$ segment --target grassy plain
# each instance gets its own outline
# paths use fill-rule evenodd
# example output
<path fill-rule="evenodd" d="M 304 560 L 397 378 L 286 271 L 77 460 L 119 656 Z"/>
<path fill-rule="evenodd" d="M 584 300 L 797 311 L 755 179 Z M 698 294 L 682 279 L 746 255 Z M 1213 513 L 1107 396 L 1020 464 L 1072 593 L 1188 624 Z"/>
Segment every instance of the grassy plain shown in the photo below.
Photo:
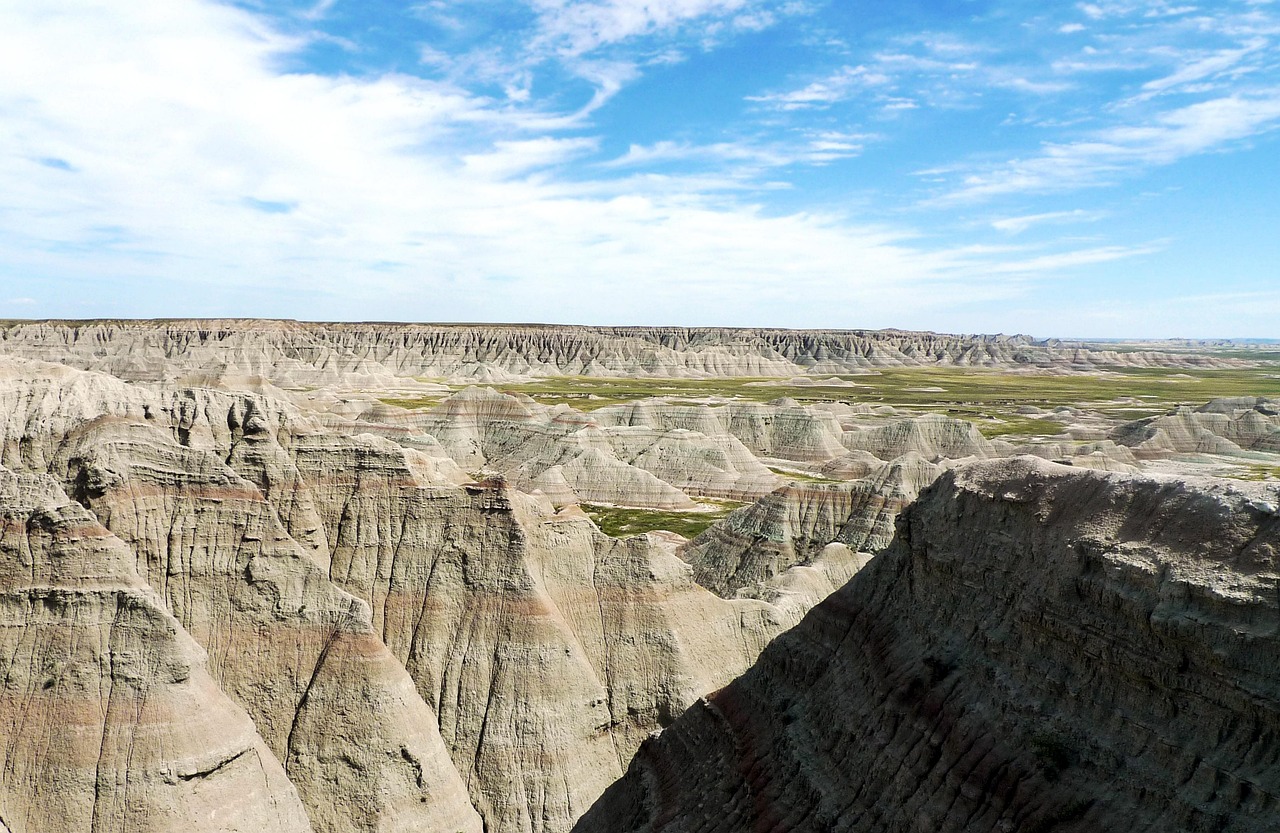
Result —
<path fill-rule="evenodd" d="M 592 504 L 582 504 L 582 508 L 603 532 L 614 537 L 625 537 L 658 530 L 675 532 L 688 538 L 693 538 L 710 526 L 744 504 L 730 501 L 714 501 L 705 499 L 700 501 L 705 508 L 700 511 L 672 511 L 626 508 Z"/>
<path fill-rule="evenodd" d="M 1201 404 L 1215 397 L 1250 395 L 1280 397 L 1280 365 L 1266 365 L 1254 368 L 1209 369 L 1123 368 L 1095 374 L 1035 375 L 983 369 L 947 367 L 886 368 L 869 375 L 838 376 L 848 385 L 791 385 L 782 380 L 742 378 L 698 379 L 659 379 L 556 377 L 522 383 L 495 386 L 504 391 L 525 394 L 544 405 L 565 404 L 586 411 L 655 396 L 678 400 L 767 402 L 785 396 L 802 403 L 839 401 L 876 404 L 941 413 L 975 422 L 986 436 L 1053 435 L 1061 429 L 1058 423 L 1018 413 L 1018 408 L 1029 405 L 1048 410 L 1061 406 L 1082 407 L 1121 421 L 1162 414 L 1178 404 Z M 430 407 L 440 400 L 440 395 L 420 398 L 383 398 L 386 403 L 408 408 Z"/>

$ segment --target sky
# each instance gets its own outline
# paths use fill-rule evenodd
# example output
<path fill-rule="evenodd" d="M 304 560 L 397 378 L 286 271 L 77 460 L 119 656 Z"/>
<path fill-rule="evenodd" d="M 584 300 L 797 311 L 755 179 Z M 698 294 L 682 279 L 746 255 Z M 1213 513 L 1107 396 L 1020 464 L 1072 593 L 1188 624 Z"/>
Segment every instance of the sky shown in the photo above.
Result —
<path fill-rule="evenodd" d="M 1275 0 L 1036 2 L 1026 0 L 189 0 L 0 0 L 0 318 L 199 317 L 921 329 L 1066 337 L 1280 338 L 1280 3 Z"/>

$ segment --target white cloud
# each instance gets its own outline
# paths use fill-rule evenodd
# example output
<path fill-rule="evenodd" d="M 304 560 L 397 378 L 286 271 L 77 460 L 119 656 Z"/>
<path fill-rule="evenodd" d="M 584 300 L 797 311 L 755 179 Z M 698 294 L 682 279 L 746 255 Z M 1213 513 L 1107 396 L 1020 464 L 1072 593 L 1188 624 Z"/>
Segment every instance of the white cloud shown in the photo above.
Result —
<path fill-rule="evenodd" d="M 599 0 L 595 2 L 578 0 L 532 0 L 532 5 L 539 17 L 539 35 L 536 42 L 566 56 L 585 55 L 605 46 L 652 34 L 671 31 L 702 18 L 739 18 L 741 27 L 748 29 L 771 24 L 765 13 L 748 0 Z"/>
<path fill-rule="evenodd" d="M 1188 62 L 1181 56 L 1181 66 L 1174 72 L 1166 76 L 1144 83 L 1142 90 L 1149 95 L 1158 94 L 1177 89 L 1190 83 L 1221 74 L 1235 67 L 1245 58 L 1264 49 L 1268 44 L 1266 40 L 1257 37 L 1238 49 L 1222 50 L 1198 59 Z"/>
<path fill-rule="evenodd" d="M 815 81 L 798 90 L 746 97 L 750 101 L 774 105 L 787 110 L 824 107 L 851 97 L 858 91 L 887 84 L 890 79 L 883 73 L 869 70 L 864 66 L 845 66 L 826 77 Z"/>
<path fill-rule="evenodd" d="M 1280 123 L 1280 90 L 1270 90 L 1263 94 L 1229 96 L 1201 102 L 1161 113 L 1146 123 L 1119 126 L 1101 130 L 1080 141 L 1046 145 L 1038 155 L 967 174 L 961 185 L 939 199 L 944 202 L 985 198 L 1007 194 L 1061 190 L 1105 183 L 1115 176 L 1150 167 L 1166 165 L 1196 154 L 1217 150 L 1229 144 L 1276 128 Z"/>
<path fill-rule="evenodd" d="M 996 281 L 970 286 L 970 275 L 990 272 L 982 255 L 913 246 L 911 232 L 859 225 L 841 217 L 806 213 L 775 216 L 717 190 L 707 177 L 591 179 L 558 175 L 555 166 L 595 149 L 595 138 L 564 134 L 582 119 L 478 97 L 452 86 L 394 74 L 365 78 L 288 74 L 278 68 L 302 43 L 280 35 L 246 12 L 194 0 L 168 0 L 163 6 L 66 0 L 54 12 L 45 3 L 0 8 L 0 155 L 0 274 L 15 295 L 60 290 L 54 314 L 234 314 L 435 319 L 645 321 L 823 324 L 878 321 L 887 325 L 961 299 L 1005 296 L 1020 289 Z M 807 134 L 787 151 L 812 160 L 856 152 L 858 134 Z M 787 320 L 804 297 L 823 299 L 822 310 Z"/>
<path fill-rule="evenodd" d="M 1017 260 L 1006 261 L 992 267 L 992 271 L 998 273 L 1017 273 L 1054 271 L 1088 265 L 1092 265 L 1151 254 L 1161 250 L 1168 241 L 1138 246 L 1106 246 L 1048 254 Z"/>
<path fill-rule="evenodd" d="M 996 230 L 1014 235 L 1019 234 L 1036 225 L 1049 224 L 1057 225 L 1067 223 L 1092 222 L 1101 219 L 1106 215 L 1100 212 L 1092 212 L 1081 209 L 1051 212 L 1004 218 L 991 222 L 991 226 Z"/>
<path fill-rule="evenodd" d="M 493 149 L 484 153 L 462 155 L 462 160 L 467 170 L 491 179 L 503 179 L 560 164 L 593 151 L 600 145 L 598 139 L 590 137 L 566 138 L 541 137 L 527 140 L 495 142 Z"/>
<path fill-rule="evenodd" d="M 865 142 L 877 138 L 874 134 L 818 131 L 789 142 L 727 142 L 700 144 L 686 142 L 662 141 L 649 145 L 631 144 L 626 153 L 605 163 L 605 168 L 628 168 L 651 167 L 674 162 L 695 162 L 712 164 L 730 169 L 734 174 L 734 182 L 739 184 L 766 169 L 798 164 L 822 164 L 856 155 L 863 150 Z"/>

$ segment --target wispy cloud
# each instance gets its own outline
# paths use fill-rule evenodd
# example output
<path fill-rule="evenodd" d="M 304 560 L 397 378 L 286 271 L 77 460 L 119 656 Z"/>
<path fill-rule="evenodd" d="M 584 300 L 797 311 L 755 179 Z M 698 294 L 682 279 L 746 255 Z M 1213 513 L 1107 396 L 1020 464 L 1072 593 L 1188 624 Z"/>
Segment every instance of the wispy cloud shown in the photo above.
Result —
<path fill-rule="evenodd" d="M 930 305 L 975 296 L 966 276 L 985 269 L 973 253 L 914 245 L 912 229 L 870 226 L 820 212 L 773 213 L 709 189 L 704 175 L 641 180 L 558 175 L 558 166 L 596 150 L 598 139 L 554 112 L 474 95 L 452 84 L 389 73 L 366 78 L 283 72 L 279 66 L 300 45 L 246 12 L 194 0 L 170 0 L 162 16 L 136 5 L 107 9 L 85 1 L 54 17 L 26 5 L 0 10 L 0 103 L 8 128 L 0 139 L 0 272 L 36 282 L 74 273 L 81 289 L 62 303 L 84 302 L 101 314 L 130 297 L 132 314 L 232 313 L 490 319 L 687 320 L 713 309 L 726 321 L 788 323 L 780 313 L 796 295 L 825 298 L 824 309 L 864 309 L 864 321 L 922 308 L 913 292 L 927 284 Z M 725 143 L 704 148 L 660 143 L 635 149 L 633 162 L 700 153 L 772 166 L 796 158 L 814 162 L 855 153 L 867 137 L 855 132 L 814 129 L 769 157 Z M 266 306 L 235 307 L 251 298 L 270 298 Z M 68 165 L 32 165 L 38 159 L 63 159 Z M 494 277 L 504 278 L 501 294 L 490 288 Z M 991 285 L 988 295 L 1019 291 Z"/>
<path fill-rule="evenodd" d="M 697 162 L 735 168 L 738 181 L 768 169 L 798 164 L 823 164 L 857 155 L 863 151 L 866 142 L 876 140 L 876 134 L 850 133 L 829 130 L 811 132 L 789 141 L 743 141 L 700 144 L 686 142 L 662 141 L 649 145 L 631 145 L 625 154 L 603 163 L 606 168 L 652 168 L 669 163 Z"/>
<path fill-rule="evenodd" d="M 1019 234 L 1034 226 L 1047 224 L 1052 225 L 1059 225 L 1073 223 L 1093 222 L 1101 219 L 1106 216 L 1103 212 L 1076 209 L 1072 210 L 1049 212 L 1003 218 L 990 222 L 993 229 L 1010 234 Z"/>
<path fill-rule="evenodd" d="M 999 273 L 1041 273 L 1109 262 L 1152 254 L 1167 246 L 1167 241 L 1129 246 L 1104 246 L 1053 253 L 1005 261 L 994 266 L 993 271 Z"/>
<path fill-rule="evenodd" d="M 1189 56 L 1179 55 L 1181 65 L 1171 74 L 1146 82 L 1142 88 L 1144 95 L 1148 97 L 1179 89 L 1190 83 L 1199 82 L 1237 68 L 1246 57 L 1260 52 L 1268 46 L 1268 42 L 1261 38 L 1254 38 L 1240 48 L 1220 50 L 1204 56 L 1187 60 Z"/>
<path fill-rule="evenodd" d="M 1217 150 L 1280 126 L 1280 90 L 1269 90 L 1262 94 L 1226 96 L 1163 112 L 1146 123 L 1123 125 L 1100 130 L 1079 141 L 1045 145 L 1040 154 L 965 174 L 960 185 L 941 196 L 939 202 L 982 199 L 1008 194 L 1062 190 L 1102 184 L 1145 168 L 1167 165 L 1193 155 Z"/>
<path fill-rule="evenodd" d="M 746 100 L 786 110 L 824 109 L 841 102 L 863 99 L 884 110 L 915 109 L 923 102 L 940 107 L 963 105 L 980 97 L 994 87 L 1034 96 L 1046 96 L 1071 90 L 1075 83 L 1058 77 L 1036 77 L 1044 72 L 1035 66 L 994 62 L 997 50 L 952 36 L 932 34 L 917 34 L 898 38 L 889 49 L 876 50 L 865 63 L 843 65 L 829 74 L 813 79 L 794 89 L 748 96 Z"/>
<path fill-rule="evenodd" d="M 747 100 L 776 106 L 788 110 L 824 107 L 851 97 L 861 90 L 890 83 L 889 76 L 881 72 L 868 70 L 865 66 L 844 66 L 829 76 L 816 80 L 797 90 L 751 96 Z"/>
<path fill-rule="evenodd" d="M 607 0 L 580 2 L 565 0 L 531 0 L 539 19 L 539 32 L 535 40 L 535 46 L 544 46 L 566 56 L 582 56 L 606 46 L 645 36 L 666 32 L 709 18 L 716 21 L 745 19 L 744 29 L 767 24 L 762 4 L 748 0 Z"/>
<path fill-rule="evenodd" d="M 503 179 L 560 164 L 596 150 L 600 141 L 593 137 L 558 138 L 550 137 L 540 137 L 533 139 L 515 141 L 509 140 L 496 142 L 491 150 L 483 153 L 469 154 L 461 156 L 465 169 L 490 179 Z"/>

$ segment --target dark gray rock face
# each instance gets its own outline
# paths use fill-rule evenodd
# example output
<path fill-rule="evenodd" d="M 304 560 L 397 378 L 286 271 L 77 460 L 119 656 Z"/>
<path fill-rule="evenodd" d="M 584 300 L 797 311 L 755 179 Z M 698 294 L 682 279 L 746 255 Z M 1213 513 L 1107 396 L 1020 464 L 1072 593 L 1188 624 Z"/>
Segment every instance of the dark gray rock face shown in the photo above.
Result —
<path fill-rule="evenodd" d="M 575 831 L 1039 831 L 1274 831 L 1280 808 L 1280 521 L 1275 488 L 1235 487 L 1216 481 L 1163 480 L 1073 469 L 1026 457 L 974 464 L 944 475 L 903 514 L 896 543 L 770 646 L 747 674 L 703 700 L 640 750 L 626 774 L 579 822 Z"/>

